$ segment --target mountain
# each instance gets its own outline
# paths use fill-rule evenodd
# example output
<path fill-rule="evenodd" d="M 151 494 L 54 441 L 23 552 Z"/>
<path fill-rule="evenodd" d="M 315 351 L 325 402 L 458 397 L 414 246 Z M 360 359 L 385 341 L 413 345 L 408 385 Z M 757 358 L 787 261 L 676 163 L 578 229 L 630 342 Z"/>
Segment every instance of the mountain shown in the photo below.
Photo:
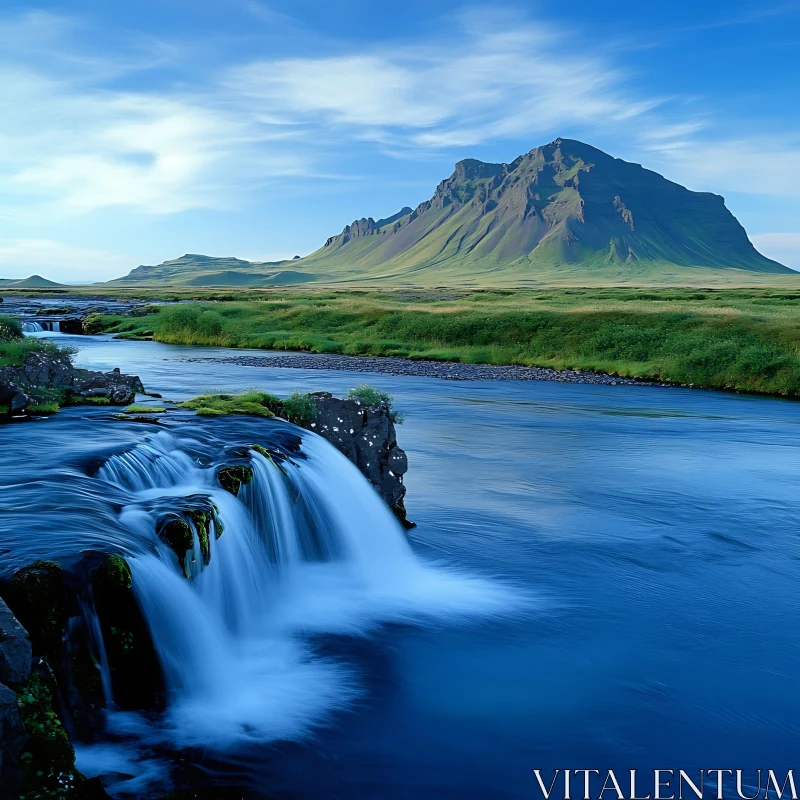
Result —
<path fill-rule="evenodd" d="M 557 139 L 506 164 L 485 163 L 471 158 L 458 162 L 452 175 L 440 183 L 430 199 L 383 219 L 363 218 L 352 223 L 307 257 L 277 262 L 255 262 L 190 254 L 155 266 L 141 266 L 114 283 L 151 283 L 193 286 L 267 286 L 309 282 L 390 285 L 520 285 L 564 281 L 727 282 L 765 275 L 798 274 L 758 253 L 745 231 L 718 195 L 691 191 L 639 165 L 618 159 L 577 140 Z"/>
<path fill-rule="evenodd" d="M 321 276 L 280 268 L 286 265 L 295 265 L 299 257 L 286 261 L 270 262 L 251 262 L 232 257 L 214 257 L 196 254 L 186 254 L 180 258 L 166 261 L 154 266 L 143 265 L 134 269 L 126 276 L 116 279 L 110 283 L 166 284 L 184 286 L 252 287 L 300 283 L 317 280 Z"/>
<path fill-rule="evenodd" d="M 65 285 L 44 278 L 38 275 L 33 275 L 27 278 L 19 280 L 9 279 L 0 281 L 1 288 L 60 288 Z"/>
<path fill-rule="evenodd" d="M 485 163 L 471 158 L 457 163 L 453 175 L 440 183 L 431 199 L 384 220 L 360 219 L 326 241 L 324 246 L 295 265 L 353 278 L 367 277 L 428 282 L 456 277 L 480 283 L 484 278 L 533 279 L 540 274 L 655 275 L 661 272 L 677 273 L 685 269 L 742 270 L 761 273 L 797 274 L 756 252 L 745 231 L 718 195 L 691 191 L 639 165 L 622 161 L 577 140 L 557 139 L 506 164 Z"/>

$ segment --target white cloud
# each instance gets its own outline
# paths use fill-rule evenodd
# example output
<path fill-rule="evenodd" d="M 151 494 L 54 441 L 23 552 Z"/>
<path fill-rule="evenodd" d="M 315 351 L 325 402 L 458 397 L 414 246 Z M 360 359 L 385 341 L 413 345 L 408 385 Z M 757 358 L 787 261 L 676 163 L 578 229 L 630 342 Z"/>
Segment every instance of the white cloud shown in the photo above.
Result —
<path fill-rule="evenodd" d="M 719 192 L 739 192 L 769 195 L 797 196 L 800 185 L 800 142 L 774 135 L 762 138 L 756 137 L 725 140 L 699 140 L 680 135 L 673 142 L 651 141 L 645 143 L 645 150 L 667 167 L 672 178 L 696 190 L 713 190 Z"/>
<path fill-rule="evenodd" d="M 763 233 L 749 236 L 751 240 L 757 249 L 766 256 L 794 269 L 800 270 L 800 233 Z"/>
<path fill-rule="evenodd" d="M 461 17 L 451 35 L 413 46 L 398 46 L 342 56 L 262 60 L 232 70 L 228 86 L 266 107 L 282 109 L 283 113 L 307 124 L 343 129 L 361 140 L 427 148 L 474 145 L 492 139 L 526 136 L 577 123 L 584 125 L 626 121 L 637 118 L 658 104 L 658 100 L 637 98 L 624 89 L 624 76 L 598 57 L 568 48 L 570 38 L 551 26 L 512 19 L 474 12 Z"/>
<path fill-rule="evenodd" d="M 121 255 L 101 250 L 75 247 L 53 241 L 40 239 L 0 239 L 0 278 L 26 278 L 33 274 L 41 274 L 45 277 L 61 282 L 74 282 L 107 280 L 110 274 L 124 274 L 131 269 L 131 260 Z"/>

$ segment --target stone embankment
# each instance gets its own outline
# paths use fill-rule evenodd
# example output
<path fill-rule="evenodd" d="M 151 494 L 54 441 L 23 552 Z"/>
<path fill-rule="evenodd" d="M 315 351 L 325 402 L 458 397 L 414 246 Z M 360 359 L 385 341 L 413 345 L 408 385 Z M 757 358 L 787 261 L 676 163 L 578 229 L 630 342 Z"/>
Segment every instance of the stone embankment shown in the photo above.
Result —
<path fill-rule="evenodd" d="M 102 398 L 112 405 L 128 405 L 134 401 L 136 393 L 146 393 L 139 377 L 123 374 L 118 369 L 108 372 L 92 371 L 75 367 L 67 356 L 54 356 L 35 352 L 28 355 L 21 366 L 9 366 L 0 368 L 0 405 L 7 409 L 6 413 L 24 415 L 29 407 L 56 398 L 65 402 L 77 404 L 83 401 L 92 402 Z"/>

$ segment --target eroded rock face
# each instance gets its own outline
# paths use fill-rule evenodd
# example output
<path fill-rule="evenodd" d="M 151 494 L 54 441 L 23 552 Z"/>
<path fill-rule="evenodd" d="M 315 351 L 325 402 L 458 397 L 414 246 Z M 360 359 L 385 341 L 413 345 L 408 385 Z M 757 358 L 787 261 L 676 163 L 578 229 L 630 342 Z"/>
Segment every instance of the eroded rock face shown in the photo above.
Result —
<path fill-rule="evenodd" d="M 112 405 L 128 405 L 134 401 L 136 393 L 144 393 L 145 389 L 137 376 L 122 374 L 118 368 L 108 373 L 75 368 L 67 357 L 56 357 L 39 353 L 30 353 L 22 366 L 0 368 L 0 404 L 8 406 L 12 413 L 23 411 L 43 390 L 62 391 L 70 398 L 78 401 L 82 398 L 107 398 Z"/>
<path fill-rule="evenodd" d="M 32 648 L 26 631 L 13 615 L 4 601 L 0 598 L 0 682 L 7 685 L 14 686 L 19 685 L 27 679 L 31 671 L 32 661 Z"/>
<path fill-rule="evenodd" d="M 20 760 L 28 740 L 28 736 L 20 718 L 17 703 L 17 694 L 7 686 L 0 684 L 0 797 L 13 797 L 21 784 L 22 776 Z"/>
<path fill-rule="evenodd" d="M 29 739 L 19 714 L 16 690 L 29 678 L 32 667 L 31 645 L 26 632 L 14 617 L 6 604 L 0 598 L 0 796 L 13 796 L 12 792 L 20 785 L 22 774 L 19 760 Z"/>
<path fill-rule="evenodd" d="M 413 527 L 413 523 L 408 522 L 404 505 L 406 491 L 402 476 L 408 471 L 408 462 L 405 452 L 398 447 L 395 428 L 387 408 L 380 406 L 368 406 L 360 400 L 334 398 L 329 392 L 312 393 L 318 411 L 317 418 L 309 427 L 331 443 L 353 463 L 372 484 L 405 527 Z"/>

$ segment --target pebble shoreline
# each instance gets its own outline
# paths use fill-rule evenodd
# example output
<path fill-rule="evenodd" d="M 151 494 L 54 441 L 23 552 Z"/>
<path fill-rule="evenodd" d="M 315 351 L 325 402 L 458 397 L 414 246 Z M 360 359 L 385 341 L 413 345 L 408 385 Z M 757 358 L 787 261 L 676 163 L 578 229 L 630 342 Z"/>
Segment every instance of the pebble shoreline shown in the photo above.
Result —
<path fill-rule="evenodd" d="M 582 371 L 552 369 L 536 367 L 488 365 L 403 359 L 390 357 L 354 356 L 326 354 L 288 354 L 282 355 L 258 357 L 254 356 L 208 357 L 187 358 L 182 360 L 192 362 L 232 363 L 244 366 L 325 370 L 380 373 L 402 376 L 432 377 L 447 380 L 469 381 L 484 380 L 509 381 L 546 381 L 603 385 L 668 386 L 662 383 L 636 380 L 609 375 Z"/>

